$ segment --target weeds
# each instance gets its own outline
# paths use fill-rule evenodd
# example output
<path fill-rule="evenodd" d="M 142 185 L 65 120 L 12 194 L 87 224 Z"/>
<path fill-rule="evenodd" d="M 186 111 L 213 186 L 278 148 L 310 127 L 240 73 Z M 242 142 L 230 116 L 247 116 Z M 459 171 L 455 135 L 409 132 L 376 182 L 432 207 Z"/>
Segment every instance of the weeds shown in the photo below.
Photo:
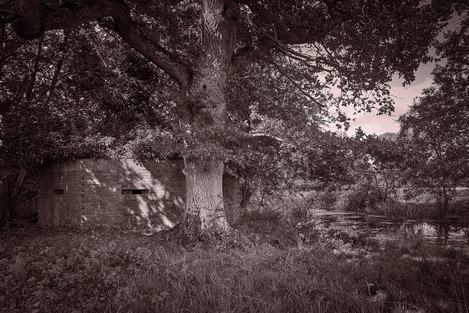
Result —
<path fill-rule="evenodd" d="M 162 236 L 144 236 L 136 232 L 107 229 L 91 230 L 46 230 L 35 227 L 26 232 L 11 230 L 6 243 L 7 231 L 1 232 L 0 261 L 0 312 L 224 312 L 468 312 L 467 301 L 469 286 L 469 261 L 463 254 L 450 250 L 432 251 L 423 246 L 412 249 L 405 249 L 391 243 L 384 247 L 375 246 L 367 237 L 325 228 L 311 220 L 298 224 L 293 224 L 294 218 L 279 214 L 257 212 L 246 215 L 232 234 L 213 238 L 187 246 L 183 246 Z M 296 239 L 302 235 L 303 241 L 300 248 Z"/>

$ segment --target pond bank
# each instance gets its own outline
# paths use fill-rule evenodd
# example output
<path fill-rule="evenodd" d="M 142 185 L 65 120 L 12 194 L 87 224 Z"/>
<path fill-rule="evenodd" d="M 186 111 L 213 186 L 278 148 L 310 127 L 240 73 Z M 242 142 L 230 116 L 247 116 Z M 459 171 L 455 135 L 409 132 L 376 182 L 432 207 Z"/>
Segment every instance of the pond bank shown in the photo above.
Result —
<path fill-rule="evenodd" d="M 317 222 L 318 227 L 322 227 L 330 229 L 339 230 L 349 233 L 355 233 L 359 236 L 365 236 L 371 239 L 375 239 L 382 244 L 389 242 L 399 243 L 403 245 L 418 244 L 433 245 L 460 250 L 469 256 L 469 224 L 458 220 L 426 220 L 404 219 L 392 219 L 386 216 L 352 212 L 320 210 L 314 210 L 311 215 Z"/>

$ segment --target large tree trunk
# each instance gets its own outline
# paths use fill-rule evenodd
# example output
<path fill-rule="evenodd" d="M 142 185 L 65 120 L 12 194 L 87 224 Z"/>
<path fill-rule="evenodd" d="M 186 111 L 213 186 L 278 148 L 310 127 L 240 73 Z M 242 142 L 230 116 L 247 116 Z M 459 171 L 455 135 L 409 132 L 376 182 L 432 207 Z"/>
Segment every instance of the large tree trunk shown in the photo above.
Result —
<path fill-rule="evenodd" d="M 186 226 L 190 234 L 198 234 L 202 231 L 208 231 L 224 232 L 229 229 L 224 204 L 222 182 L 224 167 L 223 161 L 218 160 L 185 160 L 186 187 Z"/>
<path fill-rule="evenodd" d="M 11 175 L 5 174 L 2 178 L 0 186 L 0 223 L 7 222 L 12 219 L 16 217 L 16 204 L 19 192 L 22 186 L 27 173 L 25 169 L 22 167 L 16 175 Z"/>
<path fill-rule="evenodd" d="M 237 4 L 230 0 L 202 0 L 202 49 L 193 80 L 187 94 L 184 113 L 181 120 L 192 137 L 190 141 L 196 145 L 198 150 L 211 151 L 205 155 L 198 154 L 185 156 L 186 194 L 186 204 L 185 227 L 192 234 L 197 234 L 209 231 L 225 232 L 229 229 L 223 200 L 222 180 L 224 168 L 224 164 L 219 152 L 224 148 L 220 139 L 223 134 L 226 116 L 226 91 L 228 78 L 231 70 L 231 60 L 236 43 L 237 27 L 237 20 L 240 12 Z"/>

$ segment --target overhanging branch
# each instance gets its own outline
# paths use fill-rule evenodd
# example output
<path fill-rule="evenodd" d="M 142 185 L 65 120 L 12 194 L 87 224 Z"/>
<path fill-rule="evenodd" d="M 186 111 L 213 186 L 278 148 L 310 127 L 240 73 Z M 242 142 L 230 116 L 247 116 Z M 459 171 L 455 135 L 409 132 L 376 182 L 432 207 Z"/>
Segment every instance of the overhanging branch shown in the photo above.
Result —
<path fill-rule="evenodd" d="M 153 63 L 160 68 L 177 81 L 180 87 L 188 86 L 190 78 L 190 71 L 178 57 L 172 54 L 167 50 L 153 40 L 143 32 L 131 18 L 129 12 L 126 13 L 114 18 L 116 28 L 115 29 L 118 34 L 130 45 Z"/>
<path fill-rule="evenodd" d="M 271 63 L 278 71 L 280 73 L 296 87 L 298 91 L 306 97 L 311 101 L 318 105 L 319 107 L 323 107 L 324 105 L 319 102 L 313 97 L 305 91 L 303 89 L 297 82 L 293 79 L 279 66 L 274 62 L 271 62 Z"/>
<path fill-rule="evenodd" d="M 190 77 L 190 69 L 175 55 L 169 52 L 156 42 L 150 39 L 152 37 L 145 35 L 131 18 L 129 9 L 125 3 L 119 0 L 69 1 L 63 1 L 62 5 L 55 7 L 49 7 L 41 5 L 39 0 L 0 0 L 0 14 L 12 15 L 17 17 L 13 23 L 21 37 L 28 39 L 38 38 L 45 31 L 59 29 L 71 29 L 79 26 L 84 23 L 91 21 L 95 21 L 107 17 L 113 17 L 115 24 L 115 30 L 121 37 L 125 41 L 132 47 L 165 72 L 171 77 L 182 87 L 188 86 Z"/>
<path fill-rule="evenodd" d="M 255 30 L 259 32 L 269 40 L 273 43 L 274 47 L 279 51 L 290 58 L 294 59 L 313 69 L 317 71 L 326 72 L 331 72 L 331 68 L 326 68 L 324 65 L 333 67 L 335 65 L 330 62 L 327 62 L 323 59 L 315 58 L 309 55 L 302 53 L 291 48 L 286 44 L 277 38 L 269 34 L 260 27 L 255 24 L 249 19 L 245 19 L 250 26 Z"/>

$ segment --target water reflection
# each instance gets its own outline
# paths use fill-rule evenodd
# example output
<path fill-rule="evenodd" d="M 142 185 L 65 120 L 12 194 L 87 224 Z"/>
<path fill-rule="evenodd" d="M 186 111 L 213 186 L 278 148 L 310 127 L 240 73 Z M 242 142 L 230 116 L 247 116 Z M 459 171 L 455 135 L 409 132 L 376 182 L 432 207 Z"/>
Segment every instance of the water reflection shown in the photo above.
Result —
<path fill-rule="evenodd" d="M 421 239 L 424 243 L 434 245 L 441 245 L 463 250 L 465 253 L 469 254 L 469 225 L 462 225 L 454 221 L 425 221 L 407 220 L 403 221 L 391 220 L 385 216 L 360 214 L 340 211 L 331 211 L 315 210 L 314 215 L 318 221 L 320 221 L 322 226 L 327 228 L 352 230 L 357 232 L 364 233 L 382 242 L 399 240 L 403 241 L 410 240 Z"/>

